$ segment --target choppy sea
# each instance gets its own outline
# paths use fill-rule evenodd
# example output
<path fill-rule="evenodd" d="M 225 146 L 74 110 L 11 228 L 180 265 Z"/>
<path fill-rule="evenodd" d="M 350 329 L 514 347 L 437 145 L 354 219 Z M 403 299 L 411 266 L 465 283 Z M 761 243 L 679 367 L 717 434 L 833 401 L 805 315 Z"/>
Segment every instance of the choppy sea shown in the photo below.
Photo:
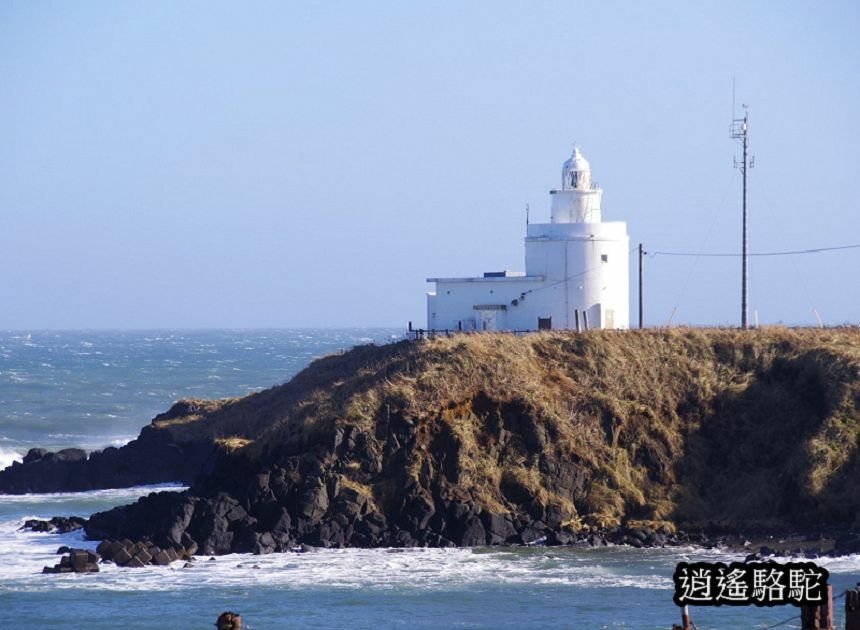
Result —
<path fill-rule="evenodd" d="M 60 545 L 94 548 L 98 541 L 83 540 L 81 534 L 51 535 L 18 531 L 26 518 L 90 514 L 152 492 L 152 487 L 68 494 L 0 496 L 0 608 L 5 628 L 211 628 L 220 611 L 237 611 L 251 630 L 284 628 L 634 628 L 668 630 L 681 619 L 673 600 L 672 574 L 678 561 L 729 561 L 743 559 L 731 554 L 686 548 L 642 550 L 614 547 L 594 550 L 569 548 L 364 550 L 352 549 L 263 556 L 235 555 L 199 559 L 191 569 L 180 562 L 165 568 L 123 569 L 103 564 L 100 573 L 85 575 L 42 575 L 41 568 L 59 561 L 55 552 Z M 284 382 L 316 357 L 363 343 L 385 343 L 402 337 L 399 329 L 302 330 L 0 332 L 0 467 L 6 466 L 32 446 L 100 448 L 134 439 L 141 426 L 181 397 L 215 398 L 242 395 Z M 792 607 L 723 607 L 690 609 L 699 630 L 730 628 L 800 628 L 799 609 Z M 837 595 L 860 581 L 860 555 L 818 562 L 828 569 Z M 842 600 L 836 600 L 837 627 L 843 627 Z"/>

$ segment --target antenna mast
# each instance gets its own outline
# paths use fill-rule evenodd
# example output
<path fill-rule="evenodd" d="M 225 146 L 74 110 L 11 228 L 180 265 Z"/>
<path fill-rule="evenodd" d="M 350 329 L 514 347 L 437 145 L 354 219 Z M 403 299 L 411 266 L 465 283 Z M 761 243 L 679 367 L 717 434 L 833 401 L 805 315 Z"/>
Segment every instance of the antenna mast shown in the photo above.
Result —
<path fill-rule="evenodd" d="M 741 327 L 747 330 L 748 326 L 748 206 L 747 177 L 748 169 L 754 167 L 754 158 L 750 159 L 749 154 L 749 137 L 748 110 L 747 105 L 743 104 L 744 114 L 743 119 L 733 119 L 730 131 L 730 137 L 741 141 L 743 149 L 742 162 L 734 161 L 734 166 L 741 170 L 743 185 L 742 209 L 743 214 L 742 223 L 742 288 L 741 311 Z"/>

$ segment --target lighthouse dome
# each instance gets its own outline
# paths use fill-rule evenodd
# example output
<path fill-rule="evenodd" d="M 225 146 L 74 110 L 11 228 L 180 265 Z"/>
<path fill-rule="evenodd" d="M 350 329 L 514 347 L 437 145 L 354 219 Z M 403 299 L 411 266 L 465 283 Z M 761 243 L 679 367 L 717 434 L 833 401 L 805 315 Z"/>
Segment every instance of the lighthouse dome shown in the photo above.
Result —
<path fill-rule="evenodd" d="M 562 170 L 562 188 L 566 190 L 572 189 L 587 190 L 591 188 L 591 171 L 589 162 L 586 160 L 578 146 L 574 145 L 571 157 L 564 162 Z"/>

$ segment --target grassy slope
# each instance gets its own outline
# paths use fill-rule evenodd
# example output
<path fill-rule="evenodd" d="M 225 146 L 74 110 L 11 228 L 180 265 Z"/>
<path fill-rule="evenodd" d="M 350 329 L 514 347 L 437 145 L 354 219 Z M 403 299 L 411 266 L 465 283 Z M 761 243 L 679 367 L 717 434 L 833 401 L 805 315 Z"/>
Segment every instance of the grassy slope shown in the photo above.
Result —
<path fill-rule="evenodd" d="M 443 470 L 447 491 L 493 513 L 518 511 L 529 496 L 560 511 L 565 521 L 607 524 L 631 520 L 671 521 L 679 524 L 777 527 L 783 525 L 858 524 L 860 456 L 860 331 L 854 329 L 802 330 L 770 329 L 755 331 L 676 329 L 625 332 L 543 333 L 520 337 L 504 334 L 467 335 L 379 347 L 368 346 L 317 360 L 287 384 L 243 399 L 208 404 L 192 415 L 155 421 L 156 425 L 185 436 L 210 435 L 262 467 L 309 451 L 331 464 L 341 479 L 383 504 L 400 491 L 404 477 L 428 488 Z M 579 482 L 558 481 L 558 463 L 574 463 Z M 395 464 L 403 470 L 395 479 L 390 472 Z M 367 465 L 375 456 L 382 465 Z"/>

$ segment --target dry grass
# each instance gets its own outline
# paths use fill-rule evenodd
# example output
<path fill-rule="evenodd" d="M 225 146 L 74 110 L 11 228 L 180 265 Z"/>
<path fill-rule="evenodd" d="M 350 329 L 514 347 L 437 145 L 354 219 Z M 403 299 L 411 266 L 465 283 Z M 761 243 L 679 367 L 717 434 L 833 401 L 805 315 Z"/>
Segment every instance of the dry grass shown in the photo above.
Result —
<path fill-rule="evenodd" d="M 860 493 L 852 482 L 860 471 L 857 447 L 860 434 L 860 333 L 857 329 L 769 329 L 750 331 L 681 328 L 626 332 L 542 333 L 519 337 L 508 334 L 475 334 L 378 347 L 368 346 L 317 360 L 286 385 L 217 407 L 200 418 L 178 419 L 161 427 L 230 436 L 255 461 L 277 461 L 312 450 L 331 454 L 337 427 L 364 434 L 378 453 L 391 438 L 408 453 L 404 474 L 421 482 L 421 470 L 439 469 L 441 448 L 459 452 L 449 483 L 452 492 L 494 512 L 518 510 L 516 502 L 501 489 L 505 478 L 545 504 L 561 505 L 567 519 L 583 518 L 604 524 L 632 519 L 694 523 L 768 523 L 787 516 L 798 521 L 857 520 Z M 552 462 L 574 462 L 587 478 L 582 492 L 560 493 L 558 483 L 541 472 L 541 457 Z M 395 490 L 355 463 L 345 472 L 364 488 L 370 483 Z M 393 436 L 389 422 L 411 422 L 413 437 Z"/>
<path fill-rule="evenodd" d="M 253 441 L 251 440 L 233 436 L 234 437 L 220 438 L 216 438 L 214 441 L 215 445 L 227 452 L 234 452 L 245 447 Z"/>

